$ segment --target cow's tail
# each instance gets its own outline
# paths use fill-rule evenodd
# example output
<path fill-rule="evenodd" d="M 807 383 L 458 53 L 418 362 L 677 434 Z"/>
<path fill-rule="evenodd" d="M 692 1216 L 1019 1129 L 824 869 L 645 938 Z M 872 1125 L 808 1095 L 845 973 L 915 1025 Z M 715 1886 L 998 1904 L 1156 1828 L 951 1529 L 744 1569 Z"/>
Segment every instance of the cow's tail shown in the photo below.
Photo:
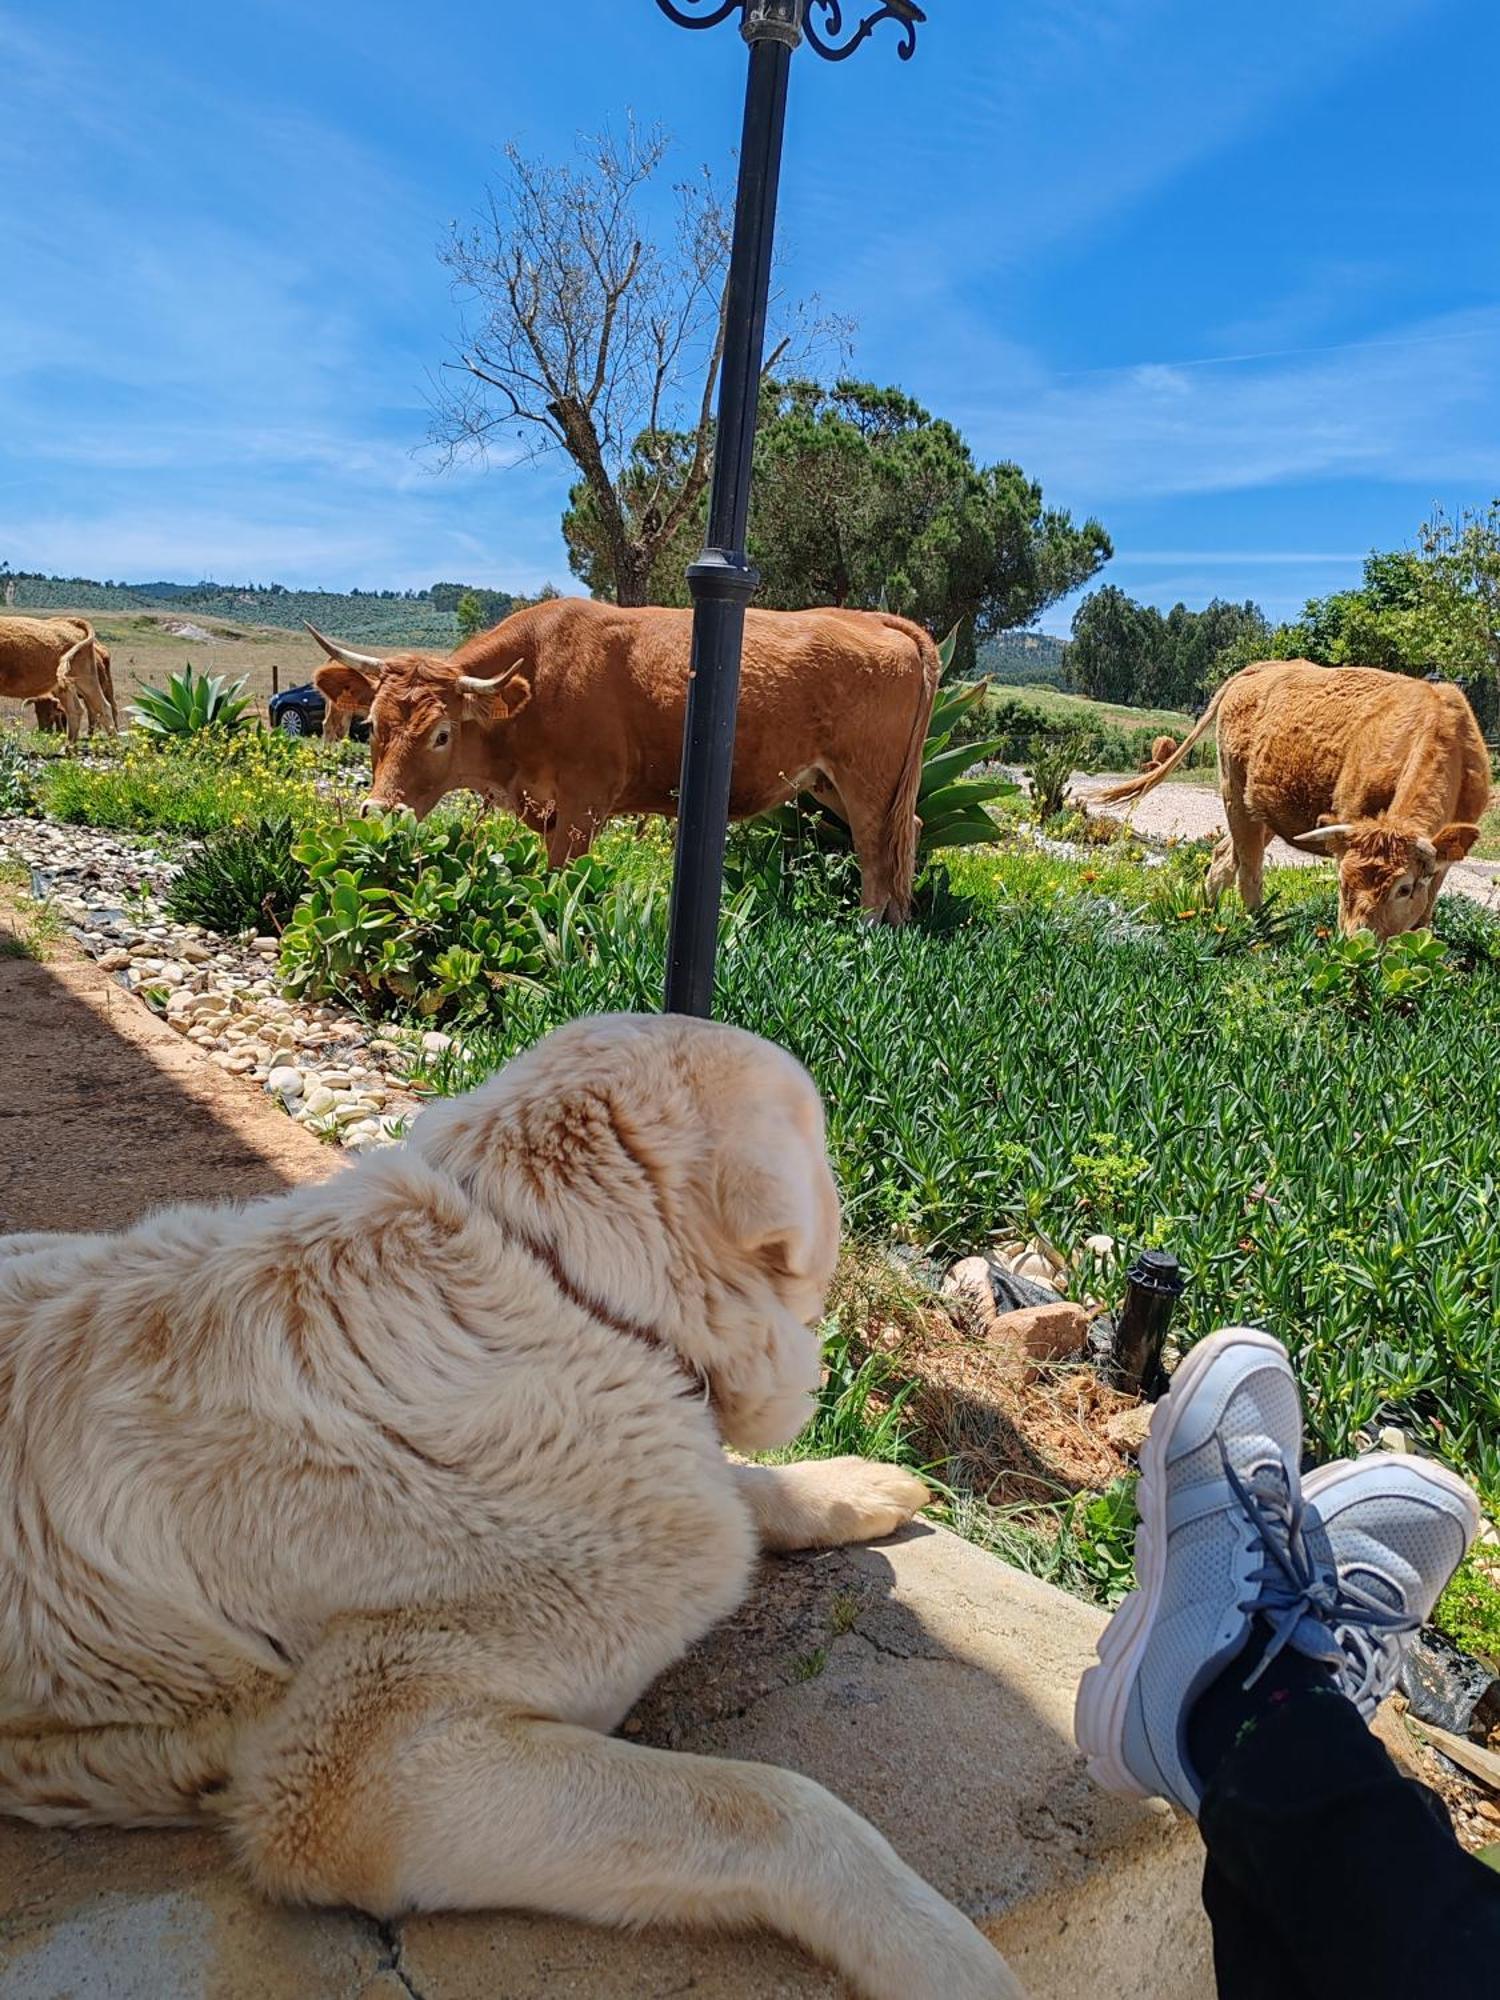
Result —
<path fill-rule="evenodd" d="M 99 671 L 101 657 L 95 630 L 87 620 L 73 621 L 82 627 L 84 635 L 65 651 L 58 662 L 57 683 L 59 688 L 71 690 L 76 700 L 80 701 L 88 719 L 90 736 L 94 733 L 96 725 L 92 710 L 80 692 L 72 665 L 80 655 L 87 653 L 95 668 L 95 685 L 101 688 L 101 697 L 107 728 L 117 734 L 117 725 L 112 699 L 102 693 L 103 674 Z"/>
<path fill-rule="evenodd" d="M 904 760 L 882 833 L 883 857 L 891 890 L 885 914 L 890 922 L 904 923 L 911 914 L 920 828 L 917 811 L 926 742 L 941 675 L 941 661 L 936 644 L 926 630 L 908 621 L 891 619 L 893 625 L 912 640 L 916 648 L 921 676 L 914 718 Z"/>
<path fill-rule="evenodd" d="M 1241 675 L 1235 675 L 1224 682 L 1216 692 L 1204 712 L 1184 739 L 1167 759 L 1151 768 L 1144 774 L 1095 795 L 1092 802 L 1096 804 L 1134 802 L 1153 789 L 1184 761 L 1192 750 L 1214 724 L 1218 710 L 1227 691 Z"/>
<path fill-rule="evenodd" d="M 82 626 L 83 636 L 72 644 L 61 657 L 58 664 L 57 677 L 60 682 L 71 679 L 70 670 L 73 662 L 77 655 L 86 648 L 94 649 L 96 644 L 95 632 L 91 624 L 84 620 L 68 621 Z"/>

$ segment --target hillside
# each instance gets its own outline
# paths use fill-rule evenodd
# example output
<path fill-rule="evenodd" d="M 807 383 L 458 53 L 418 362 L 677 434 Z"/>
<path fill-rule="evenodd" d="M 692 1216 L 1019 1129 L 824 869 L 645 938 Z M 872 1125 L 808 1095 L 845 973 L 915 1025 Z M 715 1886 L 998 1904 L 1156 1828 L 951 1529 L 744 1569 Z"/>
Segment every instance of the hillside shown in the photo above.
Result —
<path fill-rule="evenodd" d="M 406 645 L 444 649 L 454 646 L 459 634 L 453 608 L 468 585 L 438 584 L 421 593 L 292 591 L 280 586 L 235 586 L 206 581 L 191 586 L 166 582 L 126 583 L 20 574 L 2 579 L 15 611 L 82 611 L 90 613 L 168 612 L 186 622 L 230 621 L 235 625 L 300 631 L 305 619 L 349 642 L 391 647 Z M 486 623 L 498 622 L 519 601 L 504 592 L 479 591 Z"/>
<path fill-rule="evenodd" d="M 1065 642 L 1048 634 L 1017 631 L 997 635 L 978 647 L 978 673 L 1003 686 L 1062 687 L 1062 664 Z"/>

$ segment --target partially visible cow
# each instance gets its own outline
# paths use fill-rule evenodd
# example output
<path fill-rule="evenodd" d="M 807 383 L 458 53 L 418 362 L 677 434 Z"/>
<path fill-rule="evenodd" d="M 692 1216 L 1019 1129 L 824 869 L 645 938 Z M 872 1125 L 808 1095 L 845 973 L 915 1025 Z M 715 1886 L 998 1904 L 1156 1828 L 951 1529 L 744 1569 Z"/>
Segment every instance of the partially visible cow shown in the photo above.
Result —
<path fill-rule="evenodd" d="M 66 725 L 66 713 L 61 703 L 50 696 L 40 696 L 33 699 L 31 703 L 35 716 L 37 729 L 43 733 L 62 733 Z"/>
<path fill-rule="evenodd" d="M 326 700 L 369 706 L 373 726 L 371 807 L 406 806 L 423 816 L 449 791 L 466 788 L 513 811 L 544 836 L 553 866 L 583 852 L 613 814 L 676 814 L 692 631 L 691 611 L 622 608 L 585 599 L 552 599 L 517 613 L 445 659 L 410 652 L 385 660 L 353 652 L 314 632 L 333 662 L 314 676 Z M 747 614 L 730 815 L 751 818 L 811 789 L 845 817 L 861 868 L 864 906 L 872 915 L 897 923 L 909 916 L 915 869 L 922 755 L 940 670 L 936 646 L 921 627 L 889 614 L 831 610 L 788 613 L 752 610 Z"/>
<path fill-rule="evenodd" d="M 1139 764 L 1138 769 L 1143 772 L 1150 772 L 1167 761 L 1177 749 L 1177 739 L 1171 735 L 1161 734 L 1154 739 L 1148 754 Z"/>
<path fill-rule="evenodd" d="M 0 616 L 0 696 L 22 701 L 52 700 L 63 708 L 69 742 L 76 742 L 86 713 L 91 733 L 102 727 L 111 733 L 117 733 L 108 655 L 99 645 L 92 625 L 81 617 L 40 617 Z"/>
<path fill-rule="evenodd" d="M 348 738 L 355 720 L 370 713 L 370 695 L 366 684 L 352 685 L 335 695 L 324 689 L 320 675 L 332 671 L 320 668 L 313 678 L 324 698 L 325 708 L 321 739 L 328 744 L 342 742 Z"/>
<path fill-rule="evenodd" d="M 1173 770 L 1216 723 L 1220 785 L 1229 830 L 1216 851 L 1206 887 L 1214 899 L 1235 875 L 1247 908 L 1261 905 L 1264 848 L 1275 835 L 1309 852 L 1333 855 L 1339 861 L 1340 929 L 1347 935 L 1366 928 L 1382 938 L 1426 926 L 1448 868 L 1472 848 L 1491 794 L 1489 755 L 1471 708 L 1460 689 L 1374 669 L 1347 667 L 1333 673 L 1304 659 L 1251 664 L 1224 683 L 1183 743 L 1151 773 L 1098 795 L 1102 803 L 1139 799 Z"/>

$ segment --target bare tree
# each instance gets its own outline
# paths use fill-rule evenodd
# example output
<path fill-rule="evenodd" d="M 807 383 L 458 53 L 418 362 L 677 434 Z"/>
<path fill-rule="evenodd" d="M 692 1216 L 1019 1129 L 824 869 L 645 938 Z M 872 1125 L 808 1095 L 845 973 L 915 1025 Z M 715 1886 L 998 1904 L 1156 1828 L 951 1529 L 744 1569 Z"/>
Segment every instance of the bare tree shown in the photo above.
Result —
<path fill-rule="evenodd" d="M 528 460 L 562 449 L 577 466 L 594 505 L 621 604 L 645 603 L 653 562 L 681 528 L 703 491 L 711 471 L 714 399 L 723 349 L 723 309 L 733 214 L 707 170 L 674 188 L 675 221 L 667 241 L 653 241 L 640 216 L 648 189 L 664 165 L 671 139 L 657 127 L 643 133 L 631 123 L 622 138 L 608 131 L 581 141 L 577 164 L 549 165 L 507 147 L 505 176 L 489 191 L 485 220 L 466 231 L 456 227 L 441 254 L 463 308 L 458 355 L 438 394 L 431 436 L 451 456 L 518 439 Z M 689 447 L 644 453 L 660 466 L 655 493 L 622 495 L 621 473 L 640 442 L 670 435 Z"/>

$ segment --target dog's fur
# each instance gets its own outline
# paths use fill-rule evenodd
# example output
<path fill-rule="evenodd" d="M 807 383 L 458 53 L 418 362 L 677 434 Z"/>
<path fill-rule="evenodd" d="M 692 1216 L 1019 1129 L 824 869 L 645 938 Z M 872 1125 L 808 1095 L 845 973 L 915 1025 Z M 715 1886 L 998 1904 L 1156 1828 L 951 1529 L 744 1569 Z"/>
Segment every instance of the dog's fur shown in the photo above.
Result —
<path fill-rule="evenodd" d="M 815 1320 L 837 1255 L 838 1209 L 815 1088 L 791 1058 L 746 1033 L 682 1020 L 615 1017 L 566 1027 L 465 1099 L 427 1111 L 405 1148 L 366 1159 L 328 1184 L 240 1209 L 169 1210 L 120 1235 L 0 1240 L 0 1809 L 47 1825 L 223 1823 L 254 1880 L 270 1895 L 373 1911 L 516 1906 L 617 1922 L 766 1923 L 822 1953 L 873 2000 L 997 2000 L 1020 1991 L 990 1945 L 852 1812 L 811 1781 L 779 1769 L 661 1752 L 608 1736 L 650 1681 L 744 1596 L 757 1550 L 829 1545 L 892 1532 L 927 1496 L 910 1474 L 853 1460 L 775 1468 L 733 1465 L 720 1446 L 769 1447 L 796 1434 L 818 1377 Z"/>

